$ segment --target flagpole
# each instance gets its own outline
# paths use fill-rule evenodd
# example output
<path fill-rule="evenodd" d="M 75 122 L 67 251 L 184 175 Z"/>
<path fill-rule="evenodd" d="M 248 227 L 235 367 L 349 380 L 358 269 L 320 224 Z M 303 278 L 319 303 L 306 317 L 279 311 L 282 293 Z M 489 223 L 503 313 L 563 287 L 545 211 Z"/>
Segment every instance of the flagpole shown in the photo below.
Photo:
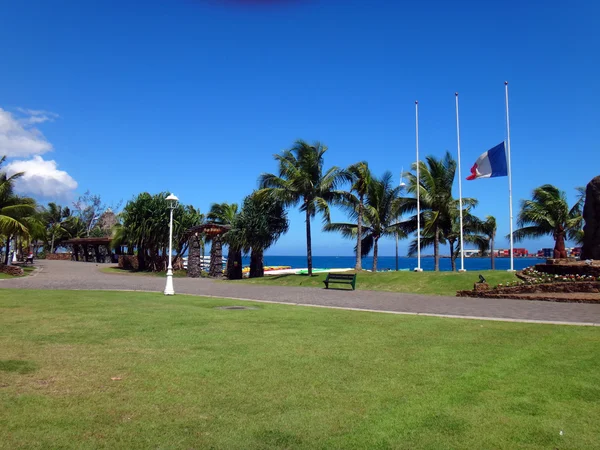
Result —
<path fill-rule="evenodd" d="M 420 241 L 421 236 L 420 213 L 420 178 L 419 155 L 419 142 L 418 119 L 418 101 L 415 101 L 416 127 L 416 156 L 417 164 L 416 162 L 417 170 L 416 168 L 417 185 L 416 189 L 417 201 L 417 249 L 418 263 L 417 267 L 414 271 L 420 272 L 422 271 L 421 264 L 421 258 Z"/>
<path fill-rule="evenodd" d="M 464 265 L 464 251 L 463 228 L 463 213 L 462 190 L 461 161 L 460 135 L 459 118 L 459 101 L 458 92 L 455 93 L 456 117 L 457 145 L 458 161 L 459 198 L 459 202 L 460 234 L 460 245 L 461 263 L 461 267 L 460 272 L 465 272 Z"/>
<path fill-rule="evenodd" d="M 399 238 L 398 230 L 396 229 L 395 233 L 396 249 L 395 247 L 396 255 L 396 271 L 400 270 L 399 269 L 399 254 L 398 250 Z M 400 175 L 400 180 L 399 187 L 401 191 L 405 186 L 405 184 L 403 181 L 403 167 L 402 167 Z"/>
<path fill-rule="evenodd" d="M 507 167 L 509 186 L 509 206 L 510 228 L 510 272 L 514 272 L 514 259 L 513 236 L 513 213 L 512 190 L 511 156 L 510 137 L 509 107 L 508 88 L 508 81 L 505 81 L 505 100 L 506 108 L 507 146 Z"/>

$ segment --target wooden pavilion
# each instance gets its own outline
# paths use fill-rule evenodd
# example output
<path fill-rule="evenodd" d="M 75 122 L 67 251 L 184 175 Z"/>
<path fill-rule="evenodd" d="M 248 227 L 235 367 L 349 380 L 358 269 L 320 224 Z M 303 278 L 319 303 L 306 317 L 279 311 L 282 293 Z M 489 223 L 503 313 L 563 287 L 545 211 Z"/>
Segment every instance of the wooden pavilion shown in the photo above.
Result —
<path fill-rule="evenodd" d="M 200 235 L 204 235 L 211 239 L 211 245 L 209 275 L 210 277 L 219 278 L 223 277 L 223 268 L 222 235 L 230 229 L 230 225 L 223 225 L 210 222 L 189 228 L 187 231 L 189 247 L 188 252 L 187 277 L 197 278 L 201 276 L 201 240 Z"/>
<path fill-rule="evenodd" d="M 108 263 L 112 262 L 111 237 L 90 237 L 88 238 L 77 238 L 64 241 L 63 244 L 72 246 L 73 250 L 72 259 L 76 261 L 94 262 L 101 263 Z"/>

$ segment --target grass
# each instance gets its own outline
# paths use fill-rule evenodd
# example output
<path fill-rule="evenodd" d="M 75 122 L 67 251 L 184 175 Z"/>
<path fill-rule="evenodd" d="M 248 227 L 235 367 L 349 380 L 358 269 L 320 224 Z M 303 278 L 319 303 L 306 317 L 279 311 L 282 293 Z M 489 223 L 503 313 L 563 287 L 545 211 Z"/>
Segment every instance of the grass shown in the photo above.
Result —
<path fill-rule="evenodd" d="M 266 449 L 363 448 L 386 449 L 493 448 L 498 449 L 599 448 L 600 394 L 600 334 L 598 328 L 497 322 L 394 315 L 258 303 L 255 310 L 218 310 L 218 305 L 254 305 L 238 301 L 130 292 L 0 291 L 0 448 L 53 448 Z"/>
<path fill-rule="evenodd" d="M 410 293 L 454 296 L 457 290 L 467 290 L 473 288 L 473 284 L 479 280 L 478 275 L 482 274 L 491 286 L 517 280 L 514 274 L 503 271 L 489 271 L 455 272 L 423 272 L 419 273 L 402 271 L 396 272 L 384 272 L 374 273 L 365 271 L 358 274 L 356 285 L 357 290 L 373 290 Z M 238 283 L 293 286 L 324 287 L 323 281 L 327 274 L 318 274 L 311 277 L 304 275 L 279 275 L 260 278 L 234 281 Z M 338 285 L 343 288 L 347 286 Z"/>
<path fill-rule="evenodd" d="M 27 276 L 31 274 L 35 269 L 35 267 L 33 266 L 21 266 L 23 269 L 24 273 L 25 274 L 21 276 Z M 0 279 L 10 279 L 15 278 L 17 277 L 4 273 L 0 273 Z"/>
<path fill-rule="evenodd" d="M 166 272 L 155 272 L 141 271 L 137 271 L 126 269 L 122 269 L 117 266 L 113 266 L 111 267 L 105 267 L 100 269 L 101 272 L 111 274 L 129 275 L 142 276 L 148 276 L 161 277 L 166 278 Z M 183 278 L 187 276 L 186 270 L 173 270 L 173 278 Z"/>

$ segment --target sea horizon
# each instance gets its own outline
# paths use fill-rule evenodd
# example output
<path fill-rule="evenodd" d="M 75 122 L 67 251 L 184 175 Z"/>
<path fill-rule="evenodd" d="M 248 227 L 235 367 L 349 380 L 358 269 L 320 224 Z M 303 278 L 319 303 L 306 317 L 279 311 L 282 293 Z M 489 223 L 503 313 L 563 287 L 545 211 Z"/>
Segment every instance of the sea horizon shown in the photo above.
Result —
<path fill-rule="evenodd" d="M 341 268 L 354 268 L 356 258 L 352 256 L 313 256 L 313 267 L 322 269 Z M 294 269 L 307 268 L 307 260 L 306 255 L 264 255 L 264 266 L 289 266 Z M 489 257 L 470 257 L 464 259 L 465 270 L 491 270 L 491 262 Z M 520 270 L 544 261 L 546 259 L 529 257 L 514 258 L 514 270 Z M 396 256 L 378 256 L 378 271 L 396 269 Z M 417 266 L 417 257 L 398 257 L 398 270 L 414 270 Z M 510 257 L 495 257 L 496 270 L 510 270 Z M 434 270 L 434 257 L 424 255 L 421 259 L 421 269 L 426 270 Z M 440 271 L 451 271 L 451 257 L 441 257 L 440 262 Z M 362 269 L 372 269 L 373 257 L 369 256 L 362 259 Z M 249 265 L 250 257 L 246 255 L 243 259 L 243 266 Z M 456 267 L 460 269 L 460 259 L 456 260 Z"/>

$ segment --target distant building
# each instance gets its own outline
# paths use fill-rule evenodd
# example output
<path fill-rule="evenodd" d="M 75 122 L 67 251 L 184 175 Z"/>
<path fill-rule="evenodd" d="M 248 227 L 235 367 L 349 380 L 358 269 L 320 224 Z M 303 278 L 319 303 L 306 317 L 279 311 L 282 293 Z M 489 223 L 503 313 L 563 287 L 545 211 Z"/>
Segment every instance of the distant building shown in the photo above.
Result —
<path fill-rule="evenodd" d="M 529 256 L 529 253 L 527 249 L 523 248 L 513 248 L 513 256 L 516 257 L 525 257 Z M 497 257 L 509 257 L 510 255 L 510 249 L 499 249 L 495 251 L 495 253 Z"/>
<path fill-rule="evenodd" d="M 540 258 L 553 258 L 554 254 L 554 249 L 552 248 L 542 248 L 537 252 L 537 256 Z"/>

